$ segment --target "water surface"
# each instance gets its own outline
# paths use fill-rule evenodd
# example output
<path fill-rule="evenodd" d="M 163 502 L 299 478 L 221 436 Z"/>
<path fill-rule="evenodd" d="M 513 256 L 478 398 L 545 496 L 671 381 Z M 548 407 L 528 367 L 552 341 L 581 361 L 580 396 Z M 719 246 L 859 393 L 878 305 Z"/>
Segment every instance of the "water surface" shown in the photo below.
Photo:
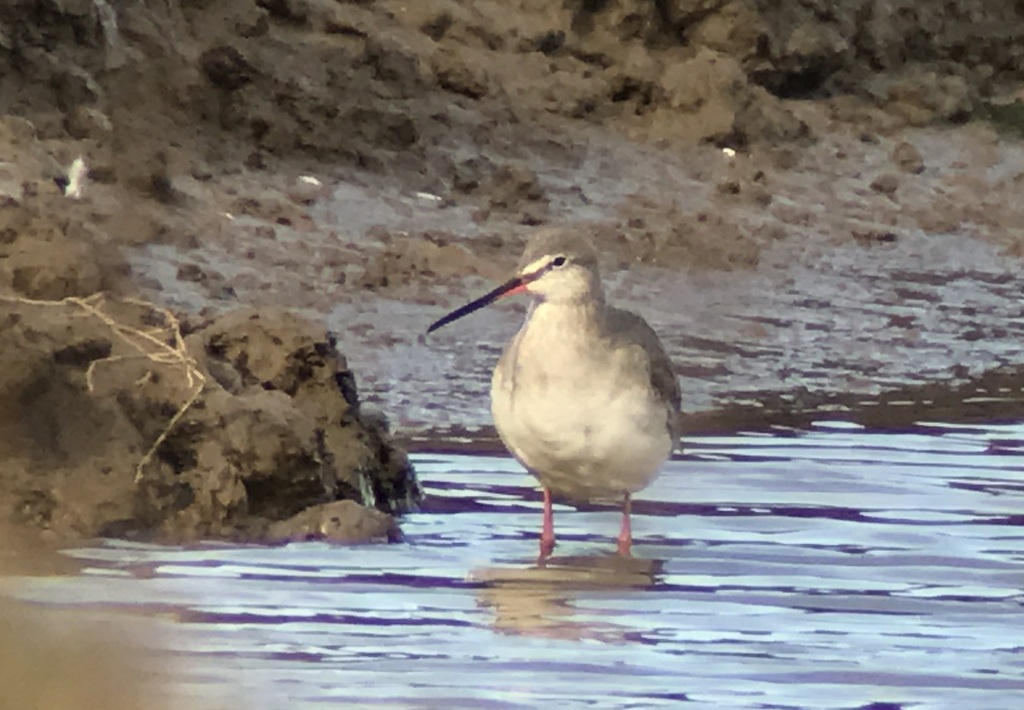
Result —
<path fill-rule="evenodd" d="M 696 439 L 634 506 L 635 559 L 624 560 L 611 554 L 619 520 L 615 510 L 555 508 L 559 547 L 546 568 L 534 564 L 541 498 L 517 464 L 502 457 L 419 454 L 414 459 L 428 495 L 423 511 L 404 519 L 405 544 L 343 547 L 312 543 L 275 547 L 211 545 L 190 549 L 110 541 L 66 552 L 83 564 L 77 575 L 6 580 L 6 593 L 50 606 L 71 607 L 131 620 L 158 657 L 150 666 L 177 686 L 189 708 L 304 708 L 308 707 L 481 708 L 964 708 L 1020 710 L 1024 699 L 1024 426 L 953 427 L 937 425 L 906 434 L 878 434 L 833 424 L 808 431 Z"/>

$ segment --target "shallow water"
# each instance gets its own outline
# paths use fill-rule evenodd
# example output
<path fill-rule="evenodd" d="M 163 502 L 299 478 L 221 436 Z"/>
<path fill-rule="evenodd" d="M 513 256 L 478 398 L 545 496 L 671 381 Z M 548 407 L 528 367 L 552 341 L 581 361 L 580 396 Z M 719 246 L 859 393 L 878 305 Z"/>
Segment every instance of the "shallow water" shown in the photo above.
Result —
<path fill-rule="evenodd" d="M 735 404 L 762 408 L 765 392 L 783 393 L 789 401 L 800 400 L 800 392 L 841 394 L 843 413 L 854 403 L 869 403 L 884 391 L 927 383 L 957 384 L 993 368 L 1022 363 L 1020 343 L 1024 336 L 1024 276 L 995 246 L 956 235 L 906 234 L 896 243 L 867 248 L 856 244 L 822 244 L 795 252 L 786 242 L 764 253 L 758 271 L 698 274 L 644 267 L 609 272 L 604 278 L 612 303 L 636 310 L 654 326 L 678 370 L 685 413 L 707 412 Z M 396 301 L 339 303 L 331 320 L 365 398 L 395 417 L 396 429 L 407 433 L 472 431 L 490 419 L 488 391 L 492 371 L 502 349 L 522 322 L 521 308 L 504 303 L 453 324 L 423 340 L 420 336 L 430 322 L 494 285 L 484 284 L 452 298 L 446 306 L 429 307 Z M 1020 391 L 999 393 L 1020 399 Z M 797 412 L 806 405 L 793 402 Z"/>
<path fill-rule="evenodd" d="M 635 559 L 611 556 L 619 518 L 614 510 L 555 508 L 559 547 L 546 569 L 534 565 L 540 500 L 525 473 L 505 457 L 418 454 L 414 459 L 428 495 L 423 511 L 404 519 L 405 544 L 346 547 L 309 543 L 272 548 L 213 545 L 190 549 L 109 542 L 65 552 L 83 565 L 78 575 L 7 579 L 5 592 L 49 606 L 73 607 L 129 619 L 159 658 L 152 666 L 180 689 L 189 708 L 299 708 L 330 705 L 413 708 L 658 707 L 727 708 L 939 708 L 1020 709 L 1024 698 L 1024 425 L 977 427 L 930 426 L 911 434 L 876 434 L 837 424 L 808 431 L 686 440 L 687 450 L 634 505 Z"/>

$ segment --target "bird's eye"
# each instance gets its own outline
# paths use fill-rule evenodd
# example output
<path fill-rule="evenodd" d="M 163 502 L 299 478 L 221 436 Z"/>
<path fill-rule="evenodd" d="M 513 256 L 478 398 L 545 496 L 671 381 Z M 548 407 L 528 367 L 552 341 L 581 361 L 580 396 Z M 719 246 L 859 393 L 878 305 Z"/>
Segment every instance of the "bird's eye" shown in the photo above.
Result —
<path fill-rule="evenodd" d="M 564 266 L 567 262 L 567 257 L 559 255 L 555 257 L 551 262 L 553 267 L 558 268 Z"/>

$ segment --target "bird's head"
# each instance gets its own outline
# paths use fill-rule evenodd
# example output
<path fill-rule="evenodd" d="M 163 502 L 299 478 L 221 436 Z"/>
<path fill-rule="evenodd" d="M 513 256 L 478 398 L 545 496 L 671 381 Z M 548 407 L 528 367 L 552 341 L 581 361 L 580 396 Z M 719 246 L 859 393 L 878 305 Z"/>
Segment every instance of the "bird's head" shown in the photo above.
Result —
<path fill-rule="evenodd" d="M 528 241 L 516 273 L 510 280 L 483 296 L 453 311 L 431 325 L 427 332 L 432 332 L 503 297 L 523 293 L 527 293 L 547 302 L 561 304 L 581 303 L 590 300 L 603 300 L 597 258 L 591 247 L 579 236 L 559 230 L 543 230 L 532 235 Z"/>

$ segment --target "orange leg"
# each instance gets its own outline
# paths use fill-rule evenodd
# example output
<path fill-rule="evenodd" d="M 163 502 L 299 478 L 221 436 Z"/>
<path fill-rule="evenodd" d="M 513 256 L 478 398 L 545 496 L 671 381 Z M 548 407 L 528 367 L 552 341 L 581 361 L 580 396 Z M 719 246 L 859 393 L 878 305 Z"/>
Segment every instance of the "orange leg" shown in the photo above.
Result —
<path fill-rule="evenodd" d="M 548 488 L 544 486 L 543 490 L 544 498 L 544 506 L 542 530 L 540 539 L 539 554 L 540 562 L 551 556 L 555 546 L 555 539 L 553 521 L 553 516 L 551 494 Z"/>
<path fill-rule="evenodd" d="M 631 526 L 631 497 L 629 493 L 625 493 L 622 511 L 622 521 L 620 531 L 618 538 L 618 553 L 623 556 L 631 556 L 632 537 Z"/>

